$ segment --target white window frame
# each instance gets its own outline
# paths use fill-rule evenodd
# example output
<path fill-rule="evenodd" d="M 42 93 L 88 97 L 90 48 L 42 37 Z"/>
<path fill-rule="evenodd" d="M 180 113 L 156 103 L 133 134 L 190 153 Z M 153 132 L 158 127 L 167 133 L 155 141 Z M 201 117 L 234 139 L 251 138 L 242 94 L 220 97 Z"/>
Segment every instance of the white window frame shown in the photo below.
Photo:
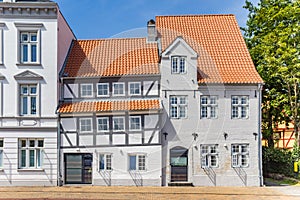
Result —
<path fill-rule="evenodd" d="M 3 40 L 4 42 L 3 37 L 4 39 L 3 34 L 3 29 L 5 25 L 4 23 L 0 23 L 0 65 L 4 64 L 3 63 L 3 54 L 4 50 L 3 52 L 4 43 Z"/>
<path fill-rule="evenodd" d="M 137 96 L 141 95 L 141 82 L 129 82 L 128 85 L 128 91 L 129 95 L 133 96 Z M 137 88 L 136 87 L 135 88 L 136 84 L 138 84 L 138 87 L 139 93 L 131 93 L 131 85 L 134 85 L 134 92 Z"/>
<path fill-rule="evenodd" d="M 98 160 L 99 158 L 98 166 L 98 170 L 101 171 L 112 171 L 112 154 L 108 153 L 99 153 Z M 101 161 L 102 163 L 101 157 L 103 157 L 103 169 L 101 169 Z"/>
<path fill-rule="evenodd" d="M 112 126 L 113 131 L 125 131 L 125 117 L 114 117 L 116 116 L 112 117 L 113 127 Z M 123 129 L 115 129 L 115 119 L 122 119 L 123 121 Z"/>
<path fill-rule="evenodd" d="M 93 132 L 93 122 L 92 118 L 80 118 L 79 121 L 79 129 L 81 133 L 89 133 Z M 83 124 L 82 125 L 83 121 L 87 121 L 86 120 L 90 121 L 90 130 L 83 130 Z M 88 127 L 88 125 L 84 125 L 84 126 Z"/>
<path fill-rule="evenodd" d="M 4 153 L 3 151 L 4 147 L 4 142 L 3 138 L 0 138 L 0 169 L 4 168 L 3 167 L 3 163 Z"/>
<path fill-rule="evenodd" d="M 186 74 L 187 72 L 187 68 L 186 63 L 187 57 L 183 56 L 172 56 L 171 59 L 171 73 L 174 74 Z M 184 68 L 183 68 L 184 70 L 182 71 L 182 65 L 181 67 L 182 61 L 184 61 Z M 176 63 L 176 68 L 174 64 Z"/>
<path fill-rule="evenodd" d="M 188 97 L 183 95 L 179 96 L 172 95 L 169 99 L 170 99 L 169 106 L 170 104 L 170 111 L 169 116 L 173 119 L 186 119 L 188 115 Z M 185 116 L 181 116 L 181 111 L 184 110 L 185 114 Z M 185 99 L 185 103 L 180 102 L 182 101 L 180 100 Z M 175 103 L 172 101 L 176 99 L 176 103 Z M 173 110 L 174 112 L 175 115 L 173 115 Z"/>
<path fill-rule="evenodd" d="M 129 116 L 129 130 L 134 131 L 140 131 L 142 128 L 141 116 Z M 139 128 L 132 128 L 132 123 L 131 119 L 135 119 L 133 118 L 138 119 L 139 119 Z"/>
<path fill-rule="evenodd" d="M 249 144 L 232 144 L 231 147 L 231 153 L 232 158 L 231 160 L 233 169 L 234 168 L 245 168 L 249 167 L 250 162 L 249 157 Z M 243 160 L 246 159 L 246 164 L 243 163 Z M 243 151 L 245 147 L 246 151 Z"/>
<path fill-rule="evenodd" d="M 19 169 L 42 169 L 43 167 L 43 159 L 45 140 L 43 139 L 29 138 L 25 139 L 21 138 L 23 139 L 19 139 Z M 34 162 L 33 166 L 31 166 L 30 159 L 30 153 L 33 152 L 34 154 Z M 25 165 L 23 165 L 22 160 L 22 152 L 25 152 Z M 34 141 L 34 145 L 32 147 L 31 142 L 32 141 Z M 42 145 L 40 145 L 39 141 L 42 141 Z M 25 146 L 22 145 L 24 140 L 25 144 Z"/>
<path fill-rule="evenodd" d="M 218 168 L 219 164 L 219 158 L 218 145 L 216 144 L 210 145 L 202 144 L 204 145 L 200 145 L 201 167 L 204 168 Z M 212 161 L 214 157 L 216 160 L 216 165 L 214 165 L 213 166 Z"/>
<path fill-rule="evenodd" d="M 248 119 L 249 117 L 249 96 L 243 95 L 237 96 L 239 95 L 236 95 L 231 97 L 231 118 L 234 119 Z M 244 110 L 242 109 L 245 109 L 246 114 L 244 117 L 243 114 Z M 243 99 L 246 99 L 246 102 L 244 103 L 243 104 Z M 237 99 L 237 102 L 233 100 L 236 99 Z M 234 114 L 237 113 L 237 115 Z"/>
<path fill-rule="evenodd" d="M 98 117 L 97 120 L 97 131 L 100 132 L 109 132 L 110 128 L 109 125 L 109 117 Z M 106 119 L 107 120 L 106 124 L 107 128 L 107 130 L 100 130 L 99 127 L 99 118 L 101 120 L 102 119 Z"/>
<path fill-rule="evenodd" d="M 125 83 L 121 82 L 117 82 L 113 83 L 113 91 L 112 89 L 113 96 L 125 96 Z M 123 85 L 123 87 L 122 94 L 115 94 L 116 89 L 115 91 L 115 85 Z"/>
<path fill-rule="evenodd" d="M 86 98 L 88 98 L 93 97 L 93 84 L 80 84 L 80 96 Z M 90 88 L 92 89 L 84 91 L 84 86 L 85 87 L 86 87 L 88 86 L 92 87 Z M 82 94 L 85 93 L 83 92 L 88 93 L 90 92 L 90 94 Z M 86 89 L 88 88 L 85 88 L 85 90 Z"/>
<path fill-rule="evenodd" d="M 19 86 L 19 90 L 20 108 L 20 115 L 23 116 L 34 116 L 38 115 L 39 111 L 39 86 L 40 85 L 32 83 L 34 84 L 20 84 Z M 32 114 L 33 109 L 31 104 L 33 99 L 31 98 L 35 97 L 35 112 L 36 113 Z M 24 112 L 24 105 L 23 107 L 24 102 L 23 101 L 25 97 L 27 100 L 27 113 Z M 31 91 L 31 88 L 36 88 L 36 93 L 32 93 Z M 23 88 L 27 88 L 27 93 L 23 93 Z"/>
<path fill-rule="evenodd" d="M 147 162 L 147 158 L 146 154 L 142 153 L 139 153 L 135 154 L 132 153 L 128 154 L 128 170 L 131 171 L 139 171 L 143 172 L 147 170 L 146 168 Z M 131 167 L 131 162 L 130 164 L 131 160 L 131 157 L 135 157 L 135 162 L 136 160 L 135 165 L 133 170 Z M 144 162 L 139 162 L 142 161 Z"/>
<path fill-rule="evenodd" d="M 110 92 L 109 83 L 98 83 L 97 86 L 97 97 L 109 97 L 110 96 Z M 103 85 L 107 86 L 107 94 L 106 95 L 100 94 L 99 93 L 100 89 L 99 91 L 99 86 L 105 86 Z"/>
<path fill-rule="evenodd" d="M 218 118 L 218 96 L 214 95 L 204 95 L 200 97 L 200 115 L 202 119 L 214 119 Z M 215 116 L 212 116 L 213 109 L 215 109 Z M 207 101 L 205 104 L 203 101 L 206 97 Z M 215 99 L 215 103 L 212 102 L 213 99 Z M 203 114 L 206 113 L 206 116 Z"/>
<path fill-rule="evenodd" d="M 40 48 L 39 39 L 39 32 L 35 30 L 36 31 L 20 31 L 20 41 L 19 39 L 20 45 L 20 63 L 25 64 L 31 64 L 31 63 L 35 64 L 39 63 Z M 33 46 L 36 46 L 36 54 L 35 61 L 33 61 L 32 56 L 32 51 L 31 47 Z M 23 47 L 23 46 L 27 46 L 27 61 L 24 60 Z M 34 41 L 31 40 L 32 36 L 36 36 L 36 40 Z M 27 40 L 23 40 L 23 35 L 27 35 Z"/>

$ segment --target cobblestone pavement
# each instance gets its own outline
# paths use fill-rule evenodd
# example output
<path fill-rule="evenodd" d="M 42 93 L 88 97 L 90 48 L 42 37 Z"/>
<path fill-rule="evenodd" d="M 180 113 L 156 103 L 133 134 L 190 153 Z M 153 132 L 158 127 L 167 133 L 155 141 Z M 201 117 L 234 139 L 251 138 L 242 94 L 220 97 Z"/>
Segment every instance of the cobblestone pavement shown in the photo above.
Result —
<path fill-rule="evenodd" d="M 300 186 L 260 187 L 111 187 L 89 186 L 64 186 L 62 187 L 0 187 L 0 199 L 10 200 L 14 199 L 23 200 L 28 199 L 51 200 L 63 200 L 96 199 L 125 200 L 129 199 L 131 200 L 135 199 L 144 200 L 153 199 L 157 200 L 162 199 L 178 199 L 182 200 L 199 199 L 227 200 L 231 199 L 238 200 L 238 199 L 247 200 L 264 199 L 289 200 L 300 199 Z"/>

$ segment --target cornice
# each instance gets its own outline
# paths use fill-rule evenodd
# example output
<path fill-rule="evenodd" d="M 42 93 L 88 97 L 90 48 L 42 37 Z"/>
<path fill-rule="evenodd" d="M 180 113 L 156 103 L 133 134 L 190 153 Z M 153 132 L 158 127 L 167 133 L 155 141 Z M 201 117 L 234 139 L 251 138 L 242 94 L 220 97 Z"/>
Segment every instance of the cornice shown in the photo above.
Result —
<path fill-rule="evenodd" d="M 56 3 L 46 2 L 48 3 L 0 3 L 0 18 L 48 18 L 46 19 L 53 18 L 57 18 L 58 12 L 58 8 Z"/>

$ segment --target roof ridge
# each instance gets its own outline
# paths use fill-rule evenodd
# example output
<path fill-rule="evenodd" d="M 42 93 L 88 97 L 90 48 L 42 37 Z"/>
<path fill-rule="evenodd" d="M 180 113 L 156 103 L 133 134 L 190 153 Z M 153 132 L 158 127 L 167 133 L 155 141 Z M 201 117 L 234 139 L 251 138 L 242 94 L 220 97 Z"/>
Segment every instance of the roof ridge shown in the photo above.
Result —
<path fill-rule="evenodd" d="M 233 14 L 227 13 L 229 14 L 180 14 L 176 15 L 178 14 L 172 15 L 156 15 L 156 18 L 161 17 L 207 17 L 222 16 L 236 16 Z"/>
<path fill-rule="evenodd" d="M 132 38 L 105 38 L 91 39 L 78 39 L 75 41 L 101 41 L 116 40 L 127 40 L 142 39 L 146 39 L 146 37 L 134 37 Z"/>

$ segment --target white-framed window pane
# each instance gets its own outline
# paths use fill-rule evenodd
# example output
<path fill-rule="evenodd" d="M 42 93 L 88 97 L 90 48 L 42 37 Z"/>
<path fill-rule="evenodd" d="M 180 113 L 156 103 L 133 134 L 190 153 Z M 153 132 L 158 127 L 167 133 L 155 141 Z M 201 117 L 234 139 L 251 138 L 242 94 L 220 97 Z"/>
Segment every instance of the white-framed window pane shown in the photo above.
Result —
<path fill-rule="evenodd" d="M 136 170 L 136 155 L 132 155 L 130 156 L 129 157 L 129 170 Z"/>
<path fill-rule="evenodd" d="M 116 95 L 124 95 L 125 94 L 124 90 L 125 91 L 124 83 L 113 83 L 113 94 Z"/>
<path fill-rule="evenodd" d="M 138 158 L 138 170 L 142 171 L 145 170 L 145 155 L 139 155 Z"/>
<path fill-rule="evenodd" d="M 177 97 L 172 96 L 171 95 L 170 100 L 171 105 L 177 105 Z"/>
<path fill-rule="evenodd" d="M 217 108 L 215 107 L 211 107 L 210 114 L 211 119 L 212 118 L 216 118 L 217 116 L 217 110 L 216 112 Z"/>
<path fill-rule="evenodd" d="M 93 85 L 91 84 L 81 84 L 81 96 L 84 97 L 89 97 L 93 96 Z"/>
<path fill-rule="evenodd" d="M 130 116 L 129 121 L 130 119 L 130 129 L 133 130 L 140 130 L 141 128 L 141 117 L 139 116 Z"/>
<path fill-rule="evenodd" d="M 179 109 L 180 107 L 179 118 L 186 118 L 186 107 L 184 107 L 180 106 Z"/>
<path fill-rule="evenodd" d="M 201 104 L 205 105 L 208 104 L 208 97 L 206 96 L 202 97 L 201 98 Z"/>
<path fill-rule="evenodd" d="M 37 113 L 37 102 L 38 98 L 36 97 L 38 96 L 37 85 L 20 85 L 20 106 L 21 106 L 20 110 L 20 114 L 23 115 L 36 115 Z"/>
<path fill-rule="evenodd" d="M 232 155 L 232 166 L 234 167 L 238 167 L 238 155 L 236 154 L 234 155 Z"/>
<path fill-rule="evenodd" d="M 179 104 L 182 105 L 186 105 L 187 103 L 187 98 L 185 97 L 179 97 Z"/>
<path fill-rule="evenodd" d="M 210 163 L 212 167 L 217 167 L 217 156 L 215 155 L 211 155 L 210 158 L 211 158 Z"/>
<path fill-rule="evenodd" d="M 91 132 L 92 130 L 92 119 L 80 119 L 80 131 L 83 132 Z"/>
<path fill-rule="evenodd" d="M 208 117 L 208 113 L 207 108 L 206 106 L 202 106 L 201 109 L 201 118 L 207 118 Z"/>
<path fill-rule="evenodd" d="M 171 106 L 171 118 L 177 118 L 178 116 L 178 107 L 176 106 Z"/>
<path fill-rule="evenodd" d="M 44 140 L 40 139 L 22 139 L 20 140 L 19 141 L 19 166 L 21 168 L 41 168 L 43 163 L 43 154 Z"/>
<path fill-rule="evenodd" d="M 232 106 L 232 118 L 238 118 L 238 107 L 234 106 L 233 108 Z"/>
<path fill-rule="evenodd" d="M 217 101 L 217 96 L 201 96 L 200 100 L 201 104 L 200 106 L 201 110 L 201 118 L 217 118 L 217 106 L 218 108 Z"/>
<path fill-rule="evenodd" d="M 28 62 L 28 45 L 24 44 L 20 47 L 22 48 L 21 53 L 22 51 L 22 62 Z"/>
<path fill-rule="evenodd" d="M 247 118 L 248 114 L 248 108 L 246 107 L 241 107 L 241 118 Z"/>
<path fill-rule="evenodd" d="M 20 35 L 20 44 L 21 62 L 24 63 L 34 63 L 38 62 L 39 47 L 38 42 L 38 37 L 37 32 L 21 32 Z"/>
<path fill-rule="evenodd" d="M 124 118 L 122 117 L 113 117 L 113 130 L 121 130 L 121 131 L 125 130 Z"/>
<path fill-rule="evenodd" d="M 178 73 L 178 58 L 177 57 L 173 57 L 172 60 L 172 73 Z"/>
<path fill-rule="evenodd" d="M 248 167 L 249 165 L 249 145 L 247 144 L 233 144 L 232 147 L 232 166 L 235 167 Z"/>
<path fill-rule="evenodd" d="M 108 170 L 112 170 L 112 157 L 109 153 L 107 156 L 106 154 L 106 169 Z"/>
<path fill-rule="evenodd" d="M 180 59 L 180 73 L 185 73 L 186 71 L 185 59 L 186 58 L 182 57 Z"/>
<path fill-rule="evenodd" d="M 97 90 L 98 88 L 97 92 L 98 96 L 109 96 L 109 84 L 107 83 L 99 83 L 97 86 Z"/>
<path fill-rule="evenodd" d="M 98 131 L 108 131 L 109 129 L 109 118 L 107 117 L 102 117 L 97 119 L 98 123 Z"/>
<path fill-rule="evenodd" d="M 185 96 L 170 96 L 170 114 L 171 118 L 186 118 L 187 116 L 187 97 Z"/>
<path fill-rule="evenodd" d="M 141 93 L 141 84 L 139 83 L 129 83 L 129 94 L 132 95 L 140 95 Z"/>
<path fill-rule="evenodd" d="M 204 167 L 218 167 L 218 145 L 201 145 L 201 152 L 200 150 L 201 158 L 201 166 Z"/>
<path fill-rule="evenodd" d="M 233 98 L 232 96 L 232 105 L 238 105 L 239 104 L 238 101 L 238 97 L 234 96 Z"/>

